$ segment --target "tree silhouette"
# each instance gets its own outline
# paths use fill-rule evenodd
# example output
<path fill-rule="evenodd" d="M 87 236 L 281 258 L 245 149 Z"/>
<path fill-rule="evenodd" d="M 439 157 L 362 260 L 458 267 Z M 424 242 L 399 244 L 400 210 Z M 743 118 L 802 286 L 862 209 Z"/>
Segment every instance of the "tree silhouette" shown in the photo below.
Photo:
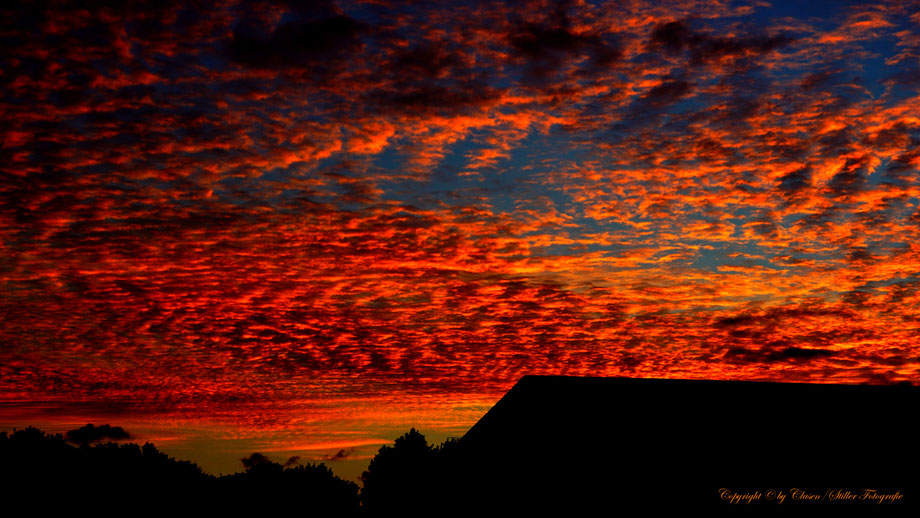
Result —
<path fill-rule="evenodd" d="M 396 439 L 393 446 L 384 445 L 379 450 L 362 476 L 363 486 L 361 493 L 363 507 L 368 511 L 375 514 L 416 511 L 426 508 L 431 479 L 433 453 L 424 436 L 413 427 L 409 432 Z"/>
<path fill-rule="evenodd" d="M 356 483 L 340 479 L 324 464 L 311 464 L 288 467 L 273 461 L 263 454 L 256 452 L 241 460 L 244 472 L 223 476 L 218 479 L 219 493 L 218 500 L 224 504 L 226 511 L 236 514 L 243 511 L 260 514 L 310 511 L 318 515 L 335 516 L 355 516 L 360 508 L 359 491 Z"/>
<path fill-rule="evenodd" d="M 85 441 L 79 446 L 70 445 L 61 434 L 47 434 L 36 428 L 28 428 L 0 435 L 0 480 L 5 494 L 24 503 L 39 504 L 46 510 L 59 506 L 74 509 L 84 508 L 121 510 L 134 504 L 140 494 L 152 499 L 148 508 L 159 506 L 166 507 L 187 501 L 190 496 L 208 491 L 213 479 L 192 462 L 175 460 L 160 452 L 150 443 L 143 445 L 106 443 L 89 446 Z"/>
<path fill-rule="evenodd" d="M 287 468 L 256 452 L 245 459 L 243 472 L 218 478 L 206 473 L 194 463 L 171 458 L 149 443 L 143 445 L 107 443 L 91 445 L 83 439 L 78 447 L 67 442 L 61 434 L 47 434 L 36 428 L 30 427 L 11 433 L 0 433 L 0 486 L 7 501 L 37 506 L 44 511 L 81 509 L 136 514 L 140 510 L 145 514 L 182 510 L 181 514 L 238 515 L 244 512 L 259 515 L 267 513 L 308 514 L 323 516 L 355 516 L 360 509 L 359 490 L 354 482 L 342 480 L 323 464 L 309 464 Z M 104 425 L 95 429 L 112 430 Z"/>
<path fill-rule="evenodd" d="M 444 512 L 445 497 L 466 474 L 455 469 L 461 465 L 457 461 L 460 456 L 459 441 L 453 438 L 438 446 L 429 445 L 423 434 L 413 428 L 409 432 L 396 439 L 393 446 L 385 445 L 381 447 L 362 476 L 363 487 L 361 493 L 363 509 L 369 514 L 385 516 L 397 513 L 416 515 Z"/>

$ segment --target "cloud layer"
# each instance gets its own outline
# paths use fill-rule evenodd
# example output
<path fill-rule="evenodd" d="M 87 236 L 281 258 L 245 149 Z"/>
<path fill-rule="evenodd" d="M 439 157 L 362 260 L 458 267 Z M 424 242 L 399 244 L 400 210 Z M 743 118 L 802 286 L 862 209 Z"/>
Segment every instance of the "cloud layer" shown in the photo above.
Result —
<path fill-rule="evenodd" d="M 241 1 L 221 3 L 20 3 L 2 10 L 0 69 L 3 144 L 0 163 L 0 399 L 5 402 L 91 402 L 121 413 L 215 417 L 222 422 L 283 428 L 307 405 L 345 405 L 356 397 L 377 401 L 374 410 L 340 419 L 324 412 L 326 424 L 385 422 L 411 397 L 429 397 L 460 406 L 499 395 L 525 373 L 889 383 L 918 379 L 920 96 L 920 12 L 916 3 L 857 3 L 810 14 L 788 3 L 654 2 L 466 2 L 458 3 Z M 417 415 L 442 430 L 462 430 L 472 419 L 467 411 L 451 422 L 445 409 Z"/>

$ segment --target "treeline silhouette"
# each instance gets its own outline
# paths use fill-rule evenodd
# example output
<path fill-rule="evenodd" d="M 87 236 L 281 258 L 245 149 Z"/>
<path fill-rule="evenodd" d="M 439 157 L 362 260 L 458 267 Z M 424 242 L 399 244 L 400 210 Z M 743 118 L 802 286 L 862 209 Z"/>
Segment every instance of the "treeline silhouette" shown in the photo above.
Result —
<path fill-rule="evenodd" d="M 256 452 L 242 459 L 242 472 L 215 478 L 191 462 L 173 459 L 150 444 L 125 443 L 132 437 L 120 427 L 88 425 L 60 436 L 33 428 L 0 434 L 0 494 L 9 509 L 22 502 L 46 515 L 55 510 L 112 511 L 130 515 L 197 514 L 238 516 L 283 513 L 302 516 L 470 516 L 488 510 L 491 514 L 584 516 L 622 511 L 635 506 L 664 515 L 678 515 L 687 509 L 732 510 L 738 506 L 724 503 L 722 488 L 751 493 L 766 488 L 852 489 L 900 495 L 901 501 L 891 509 L 916 508 L 917 478 L 910 475 L 920 459 L 910 410 L 918 406 L 914 387 L 852 386 L 707 381 L 525 377 L 462 437 L 433 446 L 414 428 L 377 452 L 358 484 L 337 478 L 325 464 L 298 465 L 296 457 L 281 465 Z M 833 501 L 827 505 L 849 505 L 854 502 Z M 861 503 L 879 507 L 872 499 Z"/>
<path fill-rule="evenodd" d="M 64 434 L 50 434 L 33 427 L 0 433 L 0 469 L 2 473 L 2 493 L 17 501 L 45 509 L 134 510 L 134 514 L 161 513 L 170 509 L 228 515 L 282 513 L 322 516 L 389 516 L 394 514 L 415 515 L 436 511 L 460 481 L 455 461 L 459 454 L 459 440 L 452 438 L 437 446 L 428 443 L 424 435 L 413 428 L 390 445 L 382 446 L 361 478 L 364 487 L 338 477 L 324 463 L 295 465 L 297 457 L 282 465 L 257 452 L 242 459 L 242 472 L 214 477 L 195 463 L 170 457 L 149 443 L 141 444 L 121 442 L 133 437 L 120 427 L 88 425 Z"/>
<path fill-rule="evenodd" d="M 160 451 L 153 444 L 117 443 L 110 441 L 130 437 L 118 427 L 89 425 L 64 435 L 47 433 L 32 427 L 8 433 L 0 431 L 0 490 L 7 508 L 17 504 L 39 511 L 70 510 L 116 511 L 121 514 L 146 515 L 170 512 L 227 515 L 289 513 L 322 516 L 356 516 L 360 510 L 359 489 L 357 483 L 340 479 L 324 464 L 285 466 L 271 461 L 259 453 L 244 459 L 244 471 L 218 477 L 204 472 L 196 463 L 175 459 Z"/>

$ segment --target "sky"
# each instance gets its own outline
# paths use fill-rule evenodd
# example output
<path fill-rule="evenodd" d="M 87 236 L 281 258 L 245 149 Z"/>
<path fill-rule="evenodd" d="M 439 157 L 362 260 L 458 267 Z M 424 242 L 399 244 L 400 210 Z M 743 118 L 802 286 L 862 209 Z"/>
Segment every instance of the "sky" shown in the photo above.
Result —
<path fill-rule="evenodd" d="M 278 461 L 325 462 L 341 475 L 354 480 L 379 447 L 415 426 L 433 442 L 461 435 L 524 374 L 891 384 L 920 378 L 920 2 L 888 2 L 585 2 L 193 1 L 10 2 L 0 9 L 0 429 L 34 425 L 60 432 L 90 423 L 112 424 L 214 473 L 240 471 L 239 459 L 256 450 Z"/>

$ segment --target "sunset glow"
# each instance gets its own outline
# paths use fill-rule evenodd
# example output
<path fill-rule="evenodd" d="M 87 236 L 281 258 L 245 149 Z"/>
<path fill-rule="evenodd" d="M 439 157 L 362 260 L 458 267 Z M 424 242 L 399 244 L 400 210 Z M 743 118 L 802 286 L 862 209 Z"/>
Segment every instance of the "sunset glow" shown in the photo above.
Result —
<path fill-rule="evenodd" d="M 226 2 L 40 2 L 0 8 L 1 148 L 0 172 L 0 429 L 38 425 L 57 432 L 92 422 L 117 425 L 211 471 L 231 472 L 248 452 L 321 461 L 354 479 L 379 446 L 414 426 L 436 440 L 462 434 L 523 374 L 543 374 L 886 384 L 920 380 L 920 4 L 913 2 L 528 2 L 250 1 Z"/>

